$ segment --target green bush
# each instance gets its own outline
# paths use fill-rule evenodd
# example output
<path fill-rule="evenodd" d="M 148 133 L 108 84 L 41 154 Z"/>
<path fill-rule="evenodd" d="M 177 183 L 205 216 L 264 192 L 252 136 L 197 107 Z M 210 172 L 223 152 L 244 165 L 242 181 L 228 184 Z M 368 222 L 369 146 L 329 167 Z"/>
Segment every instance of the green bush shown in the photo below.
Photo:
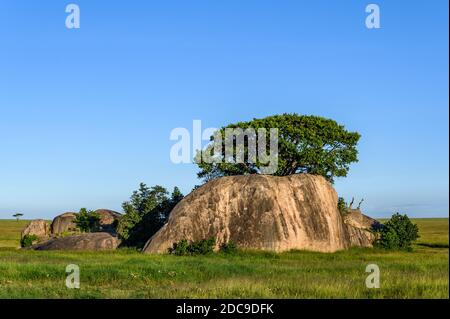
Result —
<path fill-rule="evenodd" d="M 20 242 L 22 248 L 23 247 L 30 247 L 32 246 L 34 241 L 38 240 L 38 237 L 35 235 L 26 235 L 24 236 L 23 236 Z"/>
<path fill-rule="evenodd" d="M 169 248 L 169 253 L 174 255 L 181 256 L 190 255 L 189 249 L 190 245 L 188 241 L 184 239 L 176 243 L 174 243 L 172 248 Z"/>
<path fill-rule="evenodd" d="M 238 250 L 236 244 L 232 241 L 227 242 L 229 243 L 225 243 L 221 244 L 220 248 L 220 252 L 227 254 L 235 254 L 237 251 Z"/>
<path fill-rule="evenodd" d="M 100 230 L 101 228 L 100 222 L 100 218 L 99 214 L 98 214 L 93 211 L 89 210 L 89 211 L 85 208 L 81 208 L 79 212 L 79 213 L 76 214 L 74 222 L 79 230 L 82 232 L 96 232 Z"/>
<path fill-rule="evenodd" d="M 378 234 L 378 238 L 376 242 L 376 246 L 381 247 L 387 249 L 410 250 L 412 244 L 415 240 L 419 238 L 418 230 L 418 226 L 412 223 L 409 218 L 405 215 L 400 215 L 399 213 L 395 213 L 386 223 L 382 225 L 377 232 Z"/>
<path fill-rule="evenodd" d="M 181 256 L 185 256 L 206 255 L 212 253 L 214 250 L 215 245 L 215 241 L 214 237 L 209 239 L 204 239 L 196 241 L 189 242 L 184 239 L 176 243 L 174 243 L 172 248 L 169 248 L 169 253 L 174 255 Z"/>

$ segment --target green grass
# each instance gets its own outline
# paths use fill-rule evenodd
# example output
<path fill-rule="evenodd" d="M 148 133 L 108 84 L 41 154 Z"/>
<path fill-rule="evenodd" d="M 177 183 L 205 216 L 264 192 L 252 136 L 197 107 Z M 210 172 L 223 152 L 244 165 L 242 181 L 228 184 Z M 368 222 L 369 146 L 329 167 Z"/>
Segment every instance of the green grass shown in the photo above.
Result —
<path fill-rule="evenodd" d="M 11 221 L 0 221 L 0 231 L 2 242 L 11 242 L 10 248 L 0 248 L 0 298 L 449 298 L 448 278 L 449 270 L 448 259 L 448 219 L 419 219 L 413 221 L 419 224 L 421 239 L 411 252 L 392 252 L 375 249 L 353 249 L 330 254 L 301 251 L 293 251 L 279 254 L 247 251 L 229 257 L 219 254 L 197 257 L 180 257 L 165 255 L 146 255 L 132 250 L 122 249 L 110 252 L 69 252 L 17 250 L 17 235 L 12 230 Z M 65 267 L 69 264 L 78 264 L 81 270 L 81 289 L 67 289 L 65 285 Z M 365 267 L 371 263 L 378 264 L 381 274 L 381 289 L 369 289 L 365 287 Z M 5 235 L 4 224 L 11 238 Z"/>
<path fill-rule="evenodd" d="M 449 248 L 449 232 L 448 234 L 449 226 L 449 219 L 414 219 L 413 221 L 418 224 L 420 229 L 420 233 L 421 237 L 417 241 L 418 245 L 426 246 L 431 247 L 436 247 Z"/>
<path fill-rule="evenodd" d="M 0 220 L 0 248 L 5 247 L 13 247 L 15 248 L 20 246 L 20 237 L 21 231 L 25 228 L 29 221 L 23 220 Z"/>

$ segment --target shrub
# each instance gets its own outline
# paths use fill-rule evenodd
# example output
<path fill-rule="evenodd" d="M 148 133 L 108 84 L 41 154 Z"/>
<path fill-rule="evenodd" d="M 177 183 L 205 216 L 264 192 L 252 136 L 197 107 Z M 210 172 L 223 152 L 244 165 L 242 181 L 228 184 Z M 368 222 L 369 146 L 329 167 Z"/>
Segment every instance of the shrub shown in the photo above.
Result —
<path fill-rule="evenodd" d="M 215 245 L 215 241 L 214 237 L 209 239 L 204 239 L 197 241 L 193 241 L 189 243 L 188 241 L 184 239 L 176 243 L 174 243 L 172 248 L 169 248 L 169 253 L 174 255 L 181 256 L 185 256 L 189 255 L 193 256 L 198 255 L 206 255 L 212 253 L 214 250 Z"/>
<path fill-rule="evenodd" d="M 82 232 L 94 232 L 99 231 L 101 227 L 100 222 L 100 218 L 99 214 L 98 214 L 93 211 L 89 210 L 89 211 L 85 208 L 81 208 L 79 212 L 76 215 L 74 222 L 79 230 Z"/>
<path fill-rule="evenodd" d="M 30 247 L 32 246 L 34 241 L 38 240 L 38 237 L 36 235 L 32 235 L 26 234 L 28 235 L 23 236 L 20 242 L 22 248 L 23 247 Z"/>
<path fill-rule="evenodd" d="M 232 241 L 227 242 L 229 243 L 225 243 L 221 244 L 220 248 L 220 252 L 227 254 L 235 254 L 237 251 L 238 250 L 236 244 Z"/>
<path fill-rule="evenodd" d="M 216 242 L 215 243 L 215 238 L 212 238 L 208 239 L 204 239 L 197 241 L 192 242 L 189 248 L 192 255 L 204 255 L 212 253 L 214 249 Z"/>
<path fill-rule="evenodd" d="M 172 248 L 169 248 L 169 253 L 174 255 L 181 256 L 190 255 L 189 248 L 190 245 L 186 239 L 179 241 L 178 243 L 174 243 Z"/>
<path fill-rule="evenodd" d="M 419 238 L 418 230 L 418 226 L 412 223 L 410 219 L 406 215 L 402 215 L 397 213 L 393 215 L 390 220 L 389 220 L 379 228 L 378 233 L 379 237 L 376 242 L 376 246 L 381 247 L 387 249 L 401 249 L 410 250 L 412 244 L 415 240 Z"/>

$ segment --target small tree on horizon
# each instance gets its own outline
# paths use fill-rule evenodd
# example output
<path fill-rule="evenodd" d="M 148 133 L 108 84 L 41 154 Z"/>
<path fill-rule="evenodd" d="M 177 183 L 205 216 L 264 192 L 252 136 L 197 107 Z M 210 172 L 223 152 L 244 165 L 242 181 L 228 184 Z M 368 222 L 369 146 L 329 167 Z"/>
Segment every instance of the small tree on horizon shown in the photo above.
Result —
<path fill-rule="evenodd" d="M 20 217 L 21 217 L 25 214 L 19 213 L 17 213 L 12 216 L 16 218 L 16 221 L 19 221 Z"/>

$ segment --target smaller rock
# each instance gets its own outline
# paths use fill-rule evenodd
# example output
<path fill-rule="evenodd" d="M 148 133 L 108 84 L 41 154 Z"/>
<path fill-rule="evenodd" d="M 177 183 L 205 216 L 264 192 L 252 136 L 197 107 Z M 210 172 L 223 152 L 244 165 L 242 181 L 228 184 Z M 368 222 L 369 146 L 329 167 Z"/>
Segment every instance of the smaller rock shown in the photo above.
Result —
<path fill-rule="evenodd" d="M 47 239 L 50 235 L 50 226 L 47 221 L 46 221 L 42 219 L 38 219 L 36 220 L 32 220 L 22 232 L 21 234 L 21 238 L 22 238 L 27 235 L 34 235 L 39 238 L 38 239 L 38 240 L 42 240 Z"/>
<path fill-rule="evenodd" d="M 346 229 L 349 236 L 350 246 L 371 247 L 376 239 L 376 235 L 374 231 L 379 228 L 381 224 L 376 220 L 366 215 L 362 214 L 361 210 L 357 209 L 348 209 L 346 213 L 343 218 Z"/>
<path fill-rule="evenodd" d="M 113 250 L 117 248 L 120 243 L 119 239 L 117 237 L 105 232 L 98 232 L 96 233 L 86 233 L 58 238 L 53 238 L 49 240 L 39 244 L 32 246 L 32 249 L 37 250 Z"/>
<path fill-rule="evenodd" d="M 359 209 L 349 209 L 345 215 L 344 216 L 344 223 L 360 229 L 371 230 L 377 229 L 380 225 L 380 223 L 376 220 L 370 217 L 363 214 L 362 213 Z"/>
<path fill-rule="evenodd" d="M 96 213 L 100 216 L 100 220 L 101 230 L 104 232 L 116 233 L 115 232 L 117 224 L 118 221 L 121 216 L 121 214 L 115 211 L 107 209 L 99 209 L 94 212 Z"/>
<path fill-rule="evenodd" d="M 76 225 L 74 222 L 76 215 L 76 213 L 72 212 L 67 212 L 62 214 L 55 217 L 51 225 L 51 231 L 53 235 L 58 235 L 63 233 L 68 232 L 76 231 Z"/>
<path fill-rule="evenodd" d="M 366 229 L 354 227 L 354 226 L 347 224 L 346 223 L 346 228 L 349 238 L 350 246 L 353 247 L 372 247 L 373 244 L 376 239 L 376 235 L 370 231 Z"/>

